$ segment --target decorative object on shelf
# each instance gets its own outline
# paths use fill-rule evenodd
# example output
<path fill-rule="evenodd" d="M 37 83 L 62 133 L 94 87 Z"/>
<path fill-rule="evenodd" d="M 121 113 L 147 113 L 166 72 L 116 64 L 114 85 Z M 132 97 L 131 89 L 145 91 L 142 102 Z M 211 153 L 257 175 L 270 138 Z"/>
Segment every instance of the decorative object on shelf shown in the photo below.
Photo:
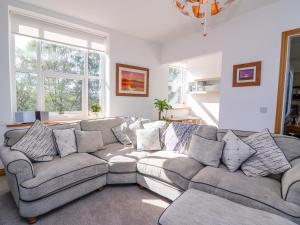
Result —
<path fill-rule="evenodd" d="M 203 94 L 214 93 L 218 93 L 220 90 L 220 77 L 208 77 L 210 78 L 197 79 L 191 82 L 189 82 L 189 94 Z"/>
<path fill-rule="evenodd" d="M 93 103 L 90 108 L 92 113 L 93 117 L 98 118 L 101 116 L 100 113 L 102 109 L 99 103 Z"/>
<path fill-rule="evenodd" d="M 174 0 L 175 4 L 181 13 L 187 16 L 194 17 L 192 18 L 200 19 L 202 24 L 204 28 L 204 36 L 207 36 L 206 28 L 207 24 L 207 20 L 209 16 L 213 16 L 218 14 L 222 11 L 230 6 L 235 0 Z"/>
<path fill-rule="evenodd" d="M 158 110 L 159 120 L 167 118 L 165 117 L 167 116 L 162 117 L 161 114 L 165 111 L 167 111 L 173 108 L 172 107 L 170 104 L 169 105 L 166 99 L 155 99 L 154 104 L 156 109 L 157 108 Z"/>
<path fill-rule="evenodd" d="M 262 62 L 260 61 L 251 63 L 235 65 L 233 67 L 233 87 L 237 87 L 254 86 L 260 86 L 261 78 L 261 66 Z"/>
<path fill-rule="evenodd" d="M 116 64 L 116 95 L 119 96 L 127 96 L 144 97 L 148 97 L 149 93 L 149 69 L 140 67 L 127 65 L 123 64 Z"/>

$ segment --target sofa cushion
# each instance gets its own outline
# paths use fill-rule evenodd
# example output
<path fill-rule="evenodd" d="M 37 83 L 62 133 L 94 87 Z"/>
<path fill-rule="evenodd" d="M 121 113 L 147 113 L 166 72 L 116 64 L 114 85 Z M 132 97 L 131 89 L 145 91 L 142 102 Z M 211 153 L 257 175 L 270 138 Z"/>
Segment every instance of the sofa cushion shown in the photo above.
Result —
<path fill-rule="evenodd" d="M 102 132 L 100 131 L 81 131 L 77 130 L 79 131 L 75 131 L 76 140 L 77 144 L 77 149 L 79 153 L 91 153 L 99 150 L 104 148 L 103 146 L 104 144 L 103 143 Z"/>
<path fill-rule="evenodd" d="M 267 211 L 281 215 L 289 215 L 293 217 L 300 217 L 300 207 L 295 204 L 283 200 L 281 194 L 281 186 L 280 182 L 274 179 L 266 177 L 249 177 L 239 170 L 234 173 L 230 172 L 223 164 L 219 168 L 207 167 L 201 170 L 198 174 L 194 176 L 190 183 L 189 187 L 220 196 L 243 205 Z"/>
<path fill-rule="evenodd" d="M 74 128 L 70 128 L 72 129 L 57 130 L 53 130 L 53 134 L 58 152 L 61 158 L 62 157 L 63 157 L 73 153 L 76 153 L 77 151 L 76 140 L 74 132 Z"/>
<path fill-rule="evenodd" d="M 94 156 L 90 155 L 86 153 L 75 153 L 61 158 L 57 156 L 50 162 L 33 163 L 35 173 L 35 177 L 23 182 L 20 186 L 20 199 L 24 201 L 31 201 L 36 200 L 55 193 L 61 190 L 85 181 L 107 173 L 108 171 L 108 167 L 106 162 Z"/>
<path fill-rule="evenodd" d="M 185 192 L 166 209 L 161 216 L 158 223 L 160 225 L 260 225 L 296 225 L 295 223 L 279 216 L 259 210 L 246 207 L 223 198 L 202 192 L 194 189 L 190 189 Z"/>
<path fill-rule="evenodd" d="M 147 157 L 140 159 L 137 165 L 138 172 L 144 175 L 149 176 L 168 183 L 185 190 L 187 189 L 189 182 L 196 173 L 204 167 L 204 166 L 195 160 L 187 157 L 186 155 L 168 151 L 158 151 L 160 152 L 153 153 Z"/>
<path fill-rule="evenodd" d="M 124 119 L 119 117 L 115 117 L 117 118 L 107 118 L 95 120 L 84 120 L 80 122 L 81 128 L 84 131 L 101 131 L 102 133 L 103 140 L 104 144 L 105 145 L 118 142 L 118 141 L 113 133 L 111 129 L 123 123 Z"/>
<path fill-rule="evenodd" d="M 109 172 L 114 173 L 121 173 L 136 172 L 137 170 L 137 163 L 138 159 L 142 158 L 147 156 L 149 154 L 146 152 L 138 152 L 132 147 L 134 146 L 125 146 L 119 143 L 113 143 L 115 144 L 111 144 L 104 146 L 104 150 L 100 150 L 92 154 L 95 156 L 104 160 L 108 162 L 109 168 Z"/>

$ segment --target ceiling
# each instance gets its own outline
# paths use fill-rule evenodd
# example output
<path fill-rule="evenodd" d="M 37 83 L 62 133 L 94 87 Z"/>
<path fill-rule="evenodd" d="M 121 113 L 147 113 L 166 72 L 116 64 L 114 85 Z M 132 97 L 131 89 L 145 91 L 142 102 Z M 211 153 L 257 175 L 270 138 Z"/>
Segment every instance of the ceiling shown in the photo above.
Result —
<path fill-rule="evenodd" d="M 75 17 L 95 24 L 130 34 L 140 38 L 158 43 L 162 43 L 180 36 L 192 33 L 200 30 L 201 26 L 199 21 L 182 15 L 174 6 L 174 0 L 88 0 L 21 0 L 21 1 L 44 8 L 67 15 Z M 237 0 L 229 9 L 211 19 L 210 23 L 210 27 L 216 26 L 229 19 L 275 2 L 280 0 Z"/>

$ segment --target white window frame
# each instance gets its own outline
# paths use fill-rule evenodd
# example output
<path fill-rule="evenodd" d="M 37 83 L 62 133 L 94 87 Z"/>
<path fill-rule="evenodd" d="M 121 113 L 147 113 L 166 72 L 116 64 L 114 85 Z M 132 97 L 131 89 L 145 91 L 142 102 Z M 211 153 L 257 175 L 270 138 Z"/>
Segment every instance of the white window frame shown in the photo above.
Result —
<path fill-rule="evenodd" d="M 181 87 L 181 101 L 182 102 L 178 103 L 171 105 L 176 108 L 178 106 L 184 106 L 186 101 L 186 94 L 185 94 L 187 89 L 186 85 L 187 77 L 187 70 L 186 68 L 173 65 L 169 65 L 168 70 L 168 87 L 169 85 L 170 68 L 180 69 L 182 74 L 181 85 L 182 89 Z M 168 97 L 169 95 L 169 90 L 168 92 Z"/>
<path fill-rule="evenodd" d="M 78 114 L 65 114 L 57 116 L 51 116 L 49 120 L 59 120 L 86 119 L 89 117 L 88 100 L 88 80 L 99 80 L 100 84 L 100 89 L 99 104 L 101 105 L 101 109 L 102 116 L 105 116 L 106 106 L 105 101 L 106 97 L 105 95 L 107 72 L 107 66 L 109 47 L 109 35 L 101 31 L 88 28 L 75 24 L 67 22 L 29 11 L 9 6 L 8 9 L 18 13 L 43 20 L 61 26 L 88 33 L 105 37 L 106 41 L 106 52 L 98 51 L 91 48 L 91 41 L 98 41 L 96 40 L 89 40 L 87 48 L 76 47 L 69 44 L 63 44 L 68 47 L 83 49 L 84 53 L 84 74 L 80 75 L 52 72 L 43 71 L 41 67 L 41 43 L 44 39 L 37 37 L 30 37 L 38 40 L 37 49 L 37 65 L 36 69 L 30 70 L 32 69 L 17 68 L 15 64 L 15 35 L 28 36 L 20 34 L 13 34 L 10 29 L 9 33 L 10 37 L 10 58 L 12 93 L 12 108 L 13 112 L 17 112 L 16 80 L 16 72 L 28 72 L 37 74 L 38 83 L 37 88 L 37 111 L 45 111 L 44 92 L 44 81 L 46 77 L 64 78 L 74 80 L 82 80 L 82 113 Z M 101 70 L 99 76 L 89 76 L 88 71 L 88 51 L 94 52 L 98 52 L 104 56 L 100 66 Z M 40 37 L 44 31 L 40 26 L 39 28 Z M 48 41 L 53 43 L 62 44 L 55 41 Z M 11 19 L 9 13 L 9 22 L 11 25 Z"/>

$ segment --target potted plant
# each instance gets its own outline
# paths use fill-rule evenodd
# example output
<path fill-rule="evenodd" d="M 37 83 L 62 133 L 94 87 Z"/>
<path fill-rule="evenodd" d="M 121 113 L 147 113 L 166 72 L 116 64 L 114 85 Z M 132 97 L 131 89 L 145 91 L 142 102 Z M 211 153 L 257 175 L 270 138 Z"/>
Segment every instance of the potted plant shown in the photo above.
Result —
<path fill-rule="evenodd" d="M 155 108 L 159 109 L 158 110 L 158 114 L 159 120 L 160 120 L 165 118 L 162 118 L 162 113 L 165 111 L 172 109 L 172 106 L 169 104 L 168 103 L 166 99 L 155 99 L 154 104 Z"/>
<path fill-rule="evenodd" d="M 100 113 L 102 109 L 101 108 L 100 104 L 98 103 L 93 103 L 90 108 L 91 108 L 91 110 L 95 118 L 99 118 L 100 117 Z"/>

